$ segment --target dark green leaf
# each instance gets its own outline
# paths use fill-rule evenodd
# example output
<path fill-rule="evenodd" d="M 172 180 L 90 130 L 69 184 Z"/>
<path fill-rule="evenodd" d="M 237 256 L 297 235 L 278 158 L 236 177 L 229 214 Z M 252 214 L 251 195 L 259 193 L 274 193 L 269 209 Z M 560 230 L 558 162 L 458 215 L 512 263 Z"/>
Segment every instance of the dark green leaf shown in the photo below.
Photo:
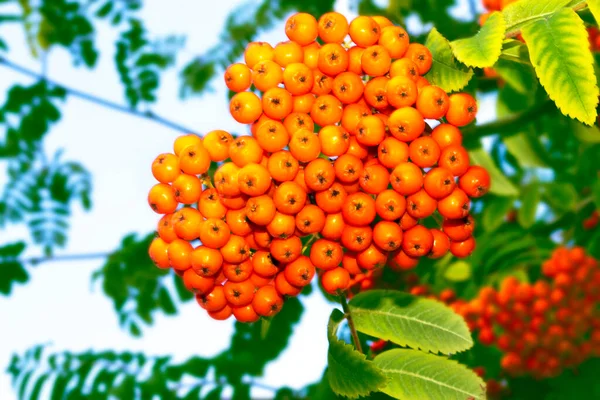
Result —
<path fill-rule="evenodd" d="M 483 211 L 482 220 L 482 225 L 486 231 L 494 231 L 503 224 L 508 213 L 512 209 L 515 199 L 514 197 L 489 197 Z"/>
<path fill-rule="evenodd" d="M 521 205 L 518 211 L 517 215 L 517 219 L 519 223 L 523 228 L 527 229 L 531 227 L 534 223 L 536 219 L 536 215 L 538 208 L 540 200 L 540 189 L 538 184 L 533 183 L 526 187 L 523 191 L 521 199 Z"/>

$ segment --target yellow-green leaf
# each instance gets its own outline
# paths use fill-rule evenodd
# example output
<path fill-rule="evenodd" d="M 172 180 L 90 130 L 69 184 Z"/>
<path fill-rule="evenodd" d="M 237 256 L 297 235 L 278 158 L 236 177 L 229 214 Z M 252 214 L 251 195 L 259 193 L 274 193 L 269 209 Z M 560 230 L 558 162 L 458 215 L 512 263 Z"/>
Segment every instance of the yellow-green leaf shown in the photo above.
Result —
<path fill-rule="evenodd" d="M 572 0 L 521 0 L 510 4 L 506 7 L 502 11 L 506 24 L 506 29 L 508 33 L 520 29 L 527 24 L 533 21 L 548 17 L 567 6 Z"/>
<path fill-rule="evenodd" d="M 596 121 L 596 107 L 598 103 L 598 90 L 593 65 L 593 57 L 589 47 L 587 32 L 582 20 L 572 9 L 562 9 L 546 19 L 538 20 L 525 26 L 522 31 L 523 37 L 528 44 L 531 59 L 540 82 L 562 113 L 590 125 Z"/>
<path fill-rule="evenodd" d="M 518 196 L 518 189 L 513 184 L 498 168 L 490 156 L 484 149 L 480 148 L 469 152 L 469 156 L 472 164 L 484 167 L 489 173 L 491 180 L 490 193 L 492 193 L 501 196 Z"/>
<path fill-rule="evenodd" d="M 375 358 L 374 362 L 389 378 L 387 386 L 381 391 L 396 399 L 409 400 L 481 400 L 486 399 L 486 386 L 480 377 L 463 365 L 447 358 L 407 349 L 393 349 L 382 353 Z"/>
<path fill-rule="evenodd" d="M 501 13 L 495 12 L 489 17 L 480 30 L 475 36 L 468 38 L 456 40 L 450 43 L 455 56 L 459 61 L 468 66 L 481 68 L 493 66 L 498 59 L 502 50 L 502 46 L 505 33 L 505 23 Z"/>
<path fill-rule="evenodd" d="M 334 309 L 331 315 L 328 325 L 328 339 L 329 343 L 328 358 L 328 371 L 327 375 L 331 388 L 336 394 L 352 398 L 356 398 L 370 394 L 372 392 L 377 391 L 386 384 L 386 377 L 373 362 L 367 360 L 365 355 L 356 351 L 352 345 L 345 343 L 337 338 L 337 330 L 340 324 L 344 319 L 344 315 L 339 309 Z"/>
<path fill-rule="evenodd" d="M 465 87 L 473 76 L 473 71 L 457 62 L 453 54 L 448 40 L 444 37 L 434 28 L 428 35 L 425 45 L 431 52 L 433 61 L 431 69 L 425 76 L 431 84 L 438 86 L 448 92 L 457 91 Z"/>
<path fill-rule="evenodd" d="M 594 125 L 590 126 L 586 126 L 575 121 L 572 121 L 571 124 L 573 132 L 576 138 L 582 142 L 589 143 L 600 143 L 600 129 Z"/>
<path fill-rule="evenodd" d="M 471 276 L 471 264 L 463 260 L 458 260 L 450 265 L 444 272 L 444 277 L 448 280 L 454 282 L 462 282 L 468 280 Z"/>

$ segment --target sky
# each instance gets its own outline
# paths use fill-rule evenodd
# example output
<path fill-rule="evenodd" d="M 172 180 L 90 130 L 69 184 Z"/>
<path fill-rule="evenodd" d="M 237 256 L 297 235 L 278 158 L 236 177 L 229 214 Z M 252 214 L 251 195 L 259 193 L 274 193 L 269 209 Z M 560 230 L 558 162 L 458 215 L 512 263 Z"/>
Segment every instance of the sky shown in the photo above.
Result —
<path fill-rule="evenodd" d="M 233 322 L 212 321 L 193 301 L 179 307 L 179 315 L 169 317 L 159 314 L 153 326 L 145 329 L 142 338 L 134 338 L 120 329 L 110 299 L 105 296 L 98 285 L 91 285 L 91 274 L 102 265 L 103 259 L 86 261 L 46 263 L 29 269 L 31 279 L 27 284 L 16 286 L 9 297 L 0 297 L 0 371 L 5 369 L 13 353 L 21 353 L 36 344 L 49 343 L 51 351 L 67 351 L 78 352 L 107 349 L 139 351 L 152 355 L 172 354 L 178 361 L 193 355 L 211 356 L 228 347 Z M 171 150 L 174 139 L 181 133 L 147 120 L 110 110 L 71 96 L 61 108 L 63 118 L 44 139 L 48 155 L 64 147 L 63 160 L 81 161 L 93 174 L 93 209 L 86 213 L 77 205 L 71 218 L 68 245 L 55 254 L 64 254 L 109 252 L 117 248 L 123 236 L 132 232 L 145 234 L 155 228 L 158 217 L 147 205 L 147 191 L 155 183 L 150 171 L 151 161 L 160 153 Z M 159 1 L 147 2 L 141 14 L 148 30 L 156 35 L 180 34 L 186 36 L 186 46 L 179 54 L 177 66 L 163 75 L 157 104 L 152 107 L 154 112 L 200 132 L 218 129 L 241 131 L 241 126 L 228 115 L 225 86 L 219 77 L 212 83 L 213 90 L 201 96 L 181 101 L 178 96 L 179 82 L 177 73 L 186 62 L 216 44 L 226 16 L 241 1 L 225 0 L 211 2 L 209 10 L 203 1 L 178 0 L 173 2 Z M 326 363 L 327 343 L 325 329 L 331 308 L 317 291 L 304 301 L 306 310 L 291 339 L 288 349 L 274 362 L 267 366 L 264 376 L 257 380 L 266 385 L 299 388 L 320 378 Z M 113 62 L 115 31 L 104 25 L 97 25 L 97 44 L 101 57 L 95 70 L 72 67 L 70 56 L 63 50 L 52 50 L 48 57 L 47 74 L 51 79 L 124 105 L 122 88 Z M 10 45 L 9 59 L 35 71 L 41 70 L 39 61 L 32 58 L 25 45 L 22 27 L 16 25 L 0 25 L 0 34 Z M 6 90 L 15 83 L 32 84 L 32 80 L 0 65 L 0 102 L 4 102 Z M 10 226 L 0 233 L 0 243 L 29 239 L 29 232 L 23 226 Z M 0 400 L 15 399 L 8 375 L 0 372 Z M 285 39 L 282 22 L 259 38 L 273 43 Z M 336 10 L 352 17 L 347 0 L 336 2 Z M 5 166 L 0 162 L 0 188 L 6 183 Z M 466 14 L 466 1 L 460 1 L 455 13 Z M 29 246 L 27 256 L 40 255 L 41 249 Z M 257 390 L 254 395 L 269 395 Z"/>

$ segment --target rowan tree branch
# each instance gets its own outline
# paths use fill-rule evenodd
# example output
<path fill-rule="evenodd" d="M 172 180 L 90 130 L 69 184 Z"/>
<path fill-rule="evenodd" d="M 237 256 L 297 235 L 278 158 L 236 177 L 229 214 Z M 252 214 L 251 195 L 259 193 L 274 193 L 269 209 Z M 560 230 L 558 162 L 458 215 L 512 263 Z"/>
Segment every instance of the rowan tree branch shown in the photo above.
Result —
<path fill-rule="evenodd" d="M 200 135 L 199 133 L 178 123 L 165 118 L 150 111 L 141 111 L 128 107 L 80 90 L 75 88 L 69 87 L 55 81 L 48 79 L 42 75 L 0 56 L 0 64 L 12 70 L 31 77 L 48 82 L 53 85 L 64 89 L 68 94 L 98 105 L 114 110 L 148 120 L 180 132 Z"/>
<path fill-rule="evenodd" d="M 6 259 L 2 259 L 2 262 L 6 263 L 11 262 L 18 262 L 22 264 L 36 265 L 44 263 L 52 262 L 71 261 L 81 261 L 97 259 L 106 258 L 110 256 L 111 252 L 99 252 L 95 253 L 90 253 L 70 254 L 54 256 L 45 256 L 24 258 Z"/>
<path fill-rule="evenodd" d="M 483 137 L 498 133 L 500 131 L 514 129 L 514 134 L 519 133 L 518 128 L 540 116 L 549 112 L 555 108 L 551 101 L 545 101 L 527 110 L 517 114 L 488 123 L 470 126 L 462 130 L 466 140 L 473 140 L 483 138 Z"/>
<path fill-rule="evenodd" d="M 349 329 L 351 333 L 352 338 L 355 347 L 358 352 L 363 353 L 361 343 L 356 329 L 351 314 L 346 298 L 346 294 L 341 294 L 339 297 L 342 308 L 347 320 Z"/>

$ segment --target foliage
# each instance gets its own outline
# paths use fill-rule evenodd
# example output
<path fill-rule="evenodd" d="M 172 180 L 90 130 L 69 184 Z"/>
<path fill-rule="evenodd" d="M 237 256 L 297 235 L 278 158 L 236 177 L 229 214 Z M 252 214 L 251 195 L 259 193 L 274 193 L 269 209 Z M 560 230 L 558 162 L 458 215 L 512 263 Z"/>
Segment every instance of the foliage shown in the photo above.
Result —
<path fill-rule="evenodd" d="M 0 293 L 7 295 L 11 293 L 12 285 L 18 283 L 24 283 L 29 279 L 29 275 L 22 262 L 18 258 L 22 253 L 26 246 L 24 242 L 17 242 L 5 245 L 0 247 Z"/>
<path fill-rule="evenodd" d="M 344 315 L 339 309 L 334 309 L 330 317 L 328 328 L 328 339 L 329 343 L 328 358 L 328 379 L 332 389 L 335 393 L 350 398 L 356 398 L 367 395 L 378 390 L 385 385 L 386 379 L 382 372 L 370 361 L 366 360 L 366 356 L 353 348 L 352 345 L 347 344 L 337 338 L 337 331 L 340 324 L 344 319 Z"/>
<path fill-rule="evenodd" d="M 482 380 L 476 374 L 460 364 L 442 357 L 411 350 L 401 349 L 395 349 L 384 352 L 375 358 L 374 363 L 389 376 L 389 383 L 382 391 L 391 396 L 408 400 L 422 400 L 443 398 L 460 400 L 467 399 L 486 399 L 485 386 Z"/>

